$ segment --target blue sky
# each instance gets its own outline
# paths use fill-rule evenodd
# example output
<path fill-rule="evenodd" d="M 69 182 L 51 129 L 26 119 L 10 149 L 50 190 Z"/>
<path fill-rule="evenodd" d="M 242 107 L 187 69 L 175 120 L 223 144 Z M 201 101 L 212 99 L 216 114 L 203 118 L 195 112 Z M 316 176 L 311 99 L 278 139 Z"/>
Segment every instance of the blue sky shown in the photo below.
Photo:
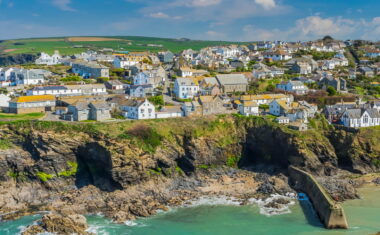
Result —
<path fill-rule="evenodd" d="M 380 0 L 231 0 L 0 0 L 0 39 L 54 36 L 87 35 L 128 35 L 151 36 L 175 38 L 185 37 L 195 39 L 243 41 L 270 40 L 281 40 L 302 41 L 320 38 L 327 34 L 340 39 L 361 39 L 380 40 Z"/>

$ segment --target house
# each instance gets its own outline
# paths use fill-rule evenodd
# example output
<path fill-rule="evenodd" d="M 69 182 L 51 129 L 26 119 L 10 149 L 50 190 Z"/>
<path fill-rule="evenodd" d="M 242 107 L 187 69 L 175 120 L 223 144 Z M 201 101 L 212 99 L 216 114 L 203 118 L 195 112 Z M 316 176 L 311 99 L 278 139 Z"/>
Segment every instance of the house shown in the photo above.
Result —
<path fill-rule="evenodd" d="M 122 90 L 124 89 L 124 85 L 121 81 L 117 80 L 110 80 L 106 82 L 105 81 L 105 85 L 107 89 L 112 90 Z"/>
<path fill-rule="evenodd" d="M 139 63 L 143 63 L 145 60 L 146 62 L 150 61 L 149 54 L 148 52 L 130 52 L 132 53 L 122 54 L 117 54 L 116 57 L 113 62 L 114 67 L 119 68 L 126 68 L 130 66 L 134 66 L 138 64 Z"/>
<path fill-rule="evenodd" d="M 281 117 L 277 117 L 275 120 L 277 123 L 282 124 L 289 124 L 290 120 L 288 117 L 284 116 L 279 116 Z"/>
<path fill-rule="evenodd" d="M 301 120 L 306 123 L 308 118 L 314 117 L 315 113 L 316 113 L 317 109 L 315 105 L 308 104 L 306 101 L 300 102 L 293 102 L 289 103 L 283 100 L 273 100 L 269 105 L 269 113 L 275 116 L 285 116 L 289 118 L 291 122 L 298 120 Z"/>
<path fill-rule="evenodd" d="M 375 73 L 373 69 L 369 67 L 361 67 L 358 69 L 358 73 L 359 72 L 363 75 L 369 77 L 374 77 L 375 75 Z"/>
<path fill-rule="evenodd" d="M 272 66 L 270 67 L 264 64 L 260 63 L 253 65 L 253 67 L 252 74 L 254 78 L 260 79 L 263 78 L 271 78 L 284 75 L 285 73 L 285 69 L 276 67 L 277 66 Z"/>
<path fill-rule="evenodd" d="M 264 52 L 263 55 L 265 59 L 268 59 L 274 61 L 278 61 L 289 60 L 293 57 L 292 56 L 286 52 L 282 50 L 276 50 L 278 51 L 274 51 Z"/>
<path fill-rule="evenodd" d="M 37 86 L 31 89 L 27 90 L 26 94 L 30 96 L 33 95 L 53 95 L 58 97 L 67 96 L 72 96 L 93 95 L 103 95 L 107 94 L 106 88 L 104 84 L 86 84 L 82 85 L 67 85 L 61 86 L 63 85 L 41 86 Z"/>
<path fill-rule="evenodd" d="M 244 101 L 238 105 L 239 112 L 241 115 L 248 116 L 258 116 L 259 114 L 259 106 L 256 102 L 252 101 Z"/>
<path fill-rule="evenodd" d="M 292 95 L 278 94 L 265 94 L 263 95 L 244 95 L 240 97 L 240 100 L 243 101 L 253 101 L 257 103 L 259 105 L 263 105 L 270 104 L 272 101 L 277 100 L 281 101 L 282 100 L 289 103 L 294 101 L 294 97 Z"/>
<path fill-rule="evenodd" d="M 152 85 L 148 84 L 143 84 L 145 85 L 130 85 L 129 88 L 129 93 L 130 97 L 143 98 L 143 97 L 152 96 L 154 95 L 154 90 Z"/>
<path fill-rule="evenodd" d="M 89 120 L 102 121 L 109 119 L 111 119 L 111 107 L 104 101 L 93 101 L 88 105 L 89 107 Z"/>
<path fill-rule="evenodd" d="M 124 115 L 126 118 L 133 119 L 139 119 L 137 120 L 144 119 L 152 119 L 156 118 L 155 107 L 155 106 L 146 99 L 138 100 L 140 99 L 131 99 L 126 102 L 121 109 L 124 111 Z"/>
<path fill-rule="evenodd" d="M 77 61 L 72 63 L 72 71 L 77 74 L 85 78 L 98 78 L 100 77 L 109 78 L 109 68 L 106 66 L 93 62 L 81 62 Z"/>
<path fill-rule="evenodd" d="M 87 102 L 83 100 L 79 100 L 69 105 L 68 108 L 67 113 L 65 113 L 62 115 L 62 119 L 68 121 L 82 121 L 89 120 L 89 115 L 90 109 Z"/>
<path fill-rule="evenodd" d="M 224 93 L 244 92 L 246 92 L 248 87 L 248 81 L 246 77 L 242 74 L 220 74 L 216 76 L 217 82 L 218 80 L 219 85 Z"/>
<path fill-rule="evenodd" d="M 180 70 L 180 76 L 183 77 L 193 77 L 202 76 L 208 73 L 208 71 L 204 70 L 198 70 L 187 67 L 182 67 Z"/>
<path fill-rule="evenodd" d="M 9 112 L 18 114 L 33 113 L 49 111 L 51 111 L 55 108 L 56 104 L 55 96 L 51 95 L 40 95 L 38 96 L 21 96 L 13 99 L 9 101 Z"/>
<path fill-rule="evenodd" d="M 158 57 L 162 63 L 172 63 L 174 59 L 174 54 L 172 52 L 168 51 L 164 52 L 160 52 L 158 53 Z"/>
<path fill-rule="evenodd" d="M 224 113 L 225 112 L 225 108 L 224 108 L 222 99 L 218 96 L 199 96 L 198 99 L 199 104 L 201 105 L 202 113 L 203 116 L 208 115 Z"/>
<path fill-rule="evenodd" d="M 291 68 L 294 73 L 302 74 L 303 75 L 311 74 L 313 70 L 312 71 L 312 66 L 309 64 L 305 62 L 295 62 L 297 63 L 293 64 L 292 68 Z"/>
<path fill-rule="evenodd" d="M 201 105 L 198 101 L 194 100 L 190 101 L 192 102 L 184 102 L 182 105 L 182 109 L 185 117 L 193 116 L 202 116 L 202 109 Z"/>
<path fill-rule="evenodd" d="M 178 99 L 190 99 L 197 95 L 199 91 L 199 88 L 198 81 L 192 78 L 185 78 L 179 77 L 181 78 L 177 78 L 174 83 L 174 93 Z"/>
<path fill-rule="evenodd" d="M 338 121 L 344 112 L 349 109 L 354 109 L 357 105 L 354 103 L 342 103 L 344 102 L 333 105 L 326 105 L 323 111 L 324 114 L 326 118 L 330 123 L 334 123 L 338 122 Z"/>
<path fill-rule="evenodd" d="M 30 85 L 36 85 L 45 83 L 45 78 L 51 75 L 52 73 L 46 70 L 38 69 L 30 69 L 30 70 L 19 68 L 10 68 L 4 69 L 0 68 L 0 82 L 3 82 L 4 86 Z"/>
<path fill-rule="evenodd" d="M 345 79 L 341 78 L 335 78 L 331 76 L 325 76 L 319 81 L 319 85 L 324 89 L 326 89 L 330 86 L 334 88 L 335 90 L 340 92 L 347 91 L 347 83 Z"/>
<path fill-rule="evenodd" d="M 183 117 L 183 112 L 181 108 L 181 106 L 163 106 L 160 111 L 156 112 L 156 118 L 172 118 Z"/>
<path fill-rule="evenodd" d="M 307 131 L 308 129 L 308 128 L 307 124 L 306 124 L 302 122 L 296 121 L 297 122 L 293 122 L 288 124 L 288 128 L 299 131 Z"/>
<path fill-rule="evenodd" d="M 0 111 L 7 111 L 7 110 L 9 106 L 9 102 L 11 99 L 8 95 L 2 94 L 0 94 Z"/>
<path fill-rule="evenodd" d="M 362 108 L 355 108 L 353 109 L 347 109 L 342 115 L 340 119 L 342 124 L 347 127 L 359 128 L 362 127 L 379 126 L 380 124 L 380 114 L 378 110 L 369 108 L 368 109 Z"/>
<path fill-rule="evenodd" d="M 222 93 L 219 87 L 219 84 L 216 78 L 214 77 L 205 77 L 200 83 L 200 91 L 201 95 L 209 95 L 214 96 L 219 95 Z"/>
<path fill-rule="evenodd" d="M 51 56 L 46 53 L 42 52 L 39 58 L 35 60 L 35 64 L 44 65 L 55 65 L 60 63 L 60 61 L 62 58 L 58 51 L 55 51 L 53 55 Z"/>
<path fill-rule="evenodd" d="M 290 81 L 286 82 L 281 82 L 281 83 L 276 85 L 276 88 L 282 90 L 290 92 L 293 92 L 297 94 L 298 95 L 302 95 L 307 93 L 308 91 L 308 87 L 304 85 L 305 84 L 300 81 Z"/>
<path fill-rule="evenodd" d="M 160 76 L 155 76 L 158 74 L 156 73 L 151 73 L 150 71 L 146 71 L 144 72 L 139 72 L 137 75 L 133 76 L 133 84 L 136 85 L 150 85 L 154 88 L 155 88 L 164 82 L 164 78 Z"/>
<path fill-rule="evenodd" d="M 375 58 L 380 57 L 380 50 L 378 49 L 369 49 L 371 50 L 367 50 L 365 54 L 365 56 L 370 58 L 377 59 Z"/>

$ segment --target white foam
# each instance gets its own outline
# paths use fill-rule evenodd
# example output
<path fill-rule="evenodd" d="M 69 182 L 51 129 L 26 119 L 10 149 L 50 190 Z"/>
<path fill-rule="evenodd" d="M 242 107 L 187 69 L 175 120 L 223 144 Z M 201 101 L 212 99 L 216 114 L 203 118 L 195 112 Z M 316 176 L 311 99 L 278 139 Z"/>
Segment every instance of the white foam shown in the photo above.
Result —
<path fill-rule="evenodd" d="M 109 235 L 109 233 L 105 231 L 106 227 L 105 226 L 95 225 L 89 225 L 89 228 L 85 231 L 87 232 L 96 234 Z"/>
<path fill-rule="evenodd" d="M 260 209 L 260 214 L 268 216 L 278 215 L 292 213 L 289 207 L 295 204 L 296 195 L 293 193 L 288 193 L 285 195 L 274 194 L 264 200 L 252 198 L 245 202 L 244 200 L 233 197 L 222 196 L 206 197 L 201 197 L 197 199 L 191 200 L 184 204 L 182 207 L 194 207 L 206 205 L 215 206 L 220 205 L 224 205 L 239 206 L 243 201 L 249 205 L 257 205 Z M 278 208 L 265 207 L 266 205 L 278 199 L 284 199 L 290 201 L 286 204 L 278 204 Z"/>

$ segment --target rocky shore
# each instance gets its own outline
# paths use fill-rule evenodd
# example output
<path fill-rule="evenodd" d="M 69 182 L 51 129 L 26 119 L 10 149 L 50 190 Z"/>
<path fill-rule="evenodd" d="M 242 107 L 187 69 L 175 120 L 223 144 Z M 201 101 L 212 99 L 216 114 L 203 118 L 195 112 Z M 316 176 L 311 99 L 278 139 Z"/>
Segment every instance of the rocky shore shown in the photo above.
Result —
<path fill-rule="evenodd" d="M 368 132 L 354 134 L 332 130 L 314 130 L 303 133 L 296 132 L 263 120 L 227 117 L 213 117 L 208 119 L 183 119 L 173 122 L 169 120 L 157 122 L 132 122 L 117 124 L 83 124 L 77 125 L 43 122 L 23 122 L 14 124 L 0 125 L 0 139 L 7 140 L 0 142 L 0 214 L 2 220 L 10 220 L 41 211 L 48 211 L 54 214 L 44 216 L 37 226 L 30 227 L 25 234 L 33 234 L 33 231 L 50 231 L 50 223 L 62 225 L 62 234 L 68 224 L 72 227 L 75 221 L 62 215 L 83 215 L 100 213 L 118 223 L 153 215 L 161 210 L 166 210 L 170 207 L 185 205 L 198 198 L 224 196 L 238 201 L 242 205 L 246 204 L 252 199 L 265 199 L 274 194 L 284 195 L 295 192 L 288 185 L 287 169 L 291 164 L 314 174 L 335 200 L 341 201 L 358 197 L 355 189 L 361 181 L 352 179 L 351 175 L 378 172 L 377 159 L 380 154 L 379 143 L 373 141 Z M 277 209 L 288 202 L 281 199 L 265 202 L 263 206 Z"/>

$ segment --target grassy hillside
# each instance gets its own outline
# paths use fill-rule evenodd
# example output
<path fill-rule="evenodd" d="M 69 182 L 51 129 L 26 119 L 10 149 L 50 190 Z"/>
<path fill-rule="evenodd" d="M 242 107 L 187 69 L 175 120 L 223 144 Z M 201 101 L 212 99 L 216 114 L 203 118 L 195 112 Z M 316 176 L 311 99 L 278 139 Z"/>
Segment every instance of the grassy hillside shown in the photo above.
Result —
<path fill-rule="evenodd" d="M 129 36 L 117 36 L 113 37 L 76 37 L 54 38 L 37 38 L 0 41 L 0 54 L 38 53 L 43 52 L 51 53 L 55 50 L 59 50 L 62 55 L 70 55 L 87 50 L 88 49 L 111 48 L 116 50 L 137 51 L 146 51 L 148 50 L 154 52 L 164 50 L 170 50 L 173 52 L 179 52 L 185 49 L 190 49 L 198 50 L 204 47 L 210 46 L 231 44 L 235 42 L 215 41 L 185 40 L 149 37 Z M 162 45 L 162 47 L 148 46 L 148 44 Z M 82 46 L 86 48 L 76 48 L 79 46 Z"/>

